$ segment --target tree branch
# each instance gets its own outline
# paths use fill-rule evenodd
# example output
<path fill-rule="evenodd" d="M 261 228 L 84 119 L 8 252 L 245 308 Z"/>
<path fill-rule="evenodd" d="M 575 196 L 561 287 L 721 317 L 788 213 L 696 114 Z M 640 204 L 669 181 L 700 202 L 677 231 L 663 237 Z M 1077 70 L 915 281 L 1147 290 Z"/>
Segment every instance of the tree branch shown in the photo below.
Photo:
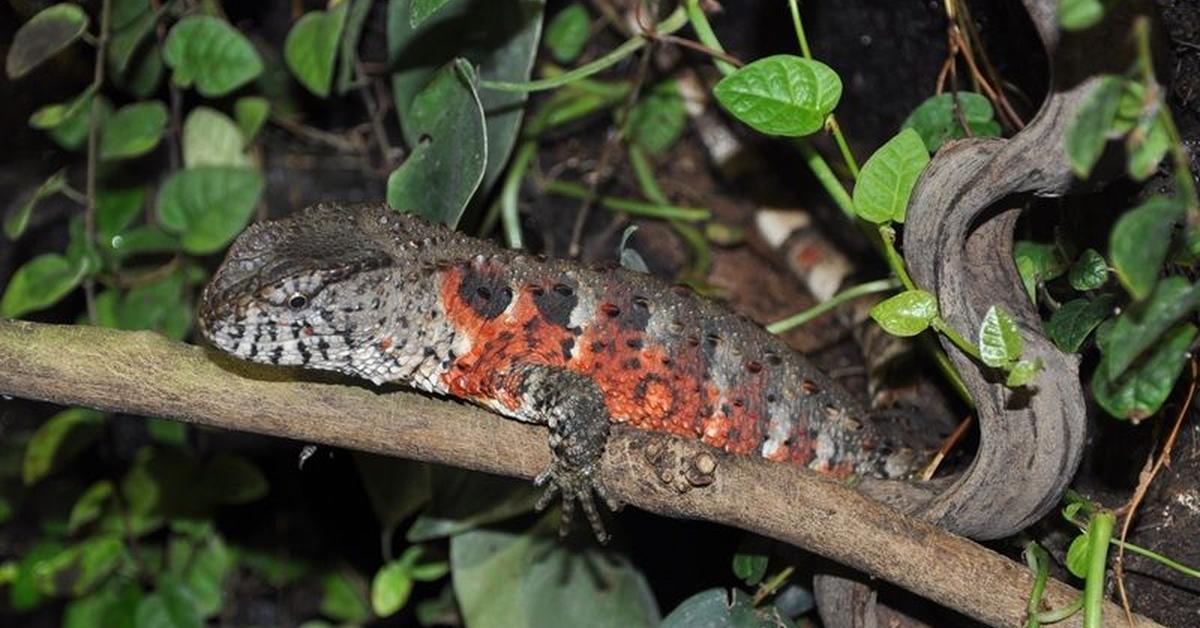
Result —
<path fill-rule="evenodd" d="M 176 419 L 217 428 L 258 433 L 527 478 L 535 476 L 550 460 L 546 432 L 538 427 L 506 420 L 471 406 L 410 393 L 347 385 L 306 372 L 241 363 L 216 352 L 169 341 L 149 332 L 125 332 L 82 326 L 59 326 L 0 320 L 0 393 L 63 404 Z M 933 601 L 993 625 L 1023 625 L 1027 598 L 1034 582 L 1024 567 L 972 542 L 896 512 L 847 487 L 794 468 L 747 457 L 727 456 L 699 443 L 622 428 L 612 438 L 603 461 L 603 479 L 618 498 L 646 510 L 664 515 L 708 520 L 743 528 L 814 552 L 899 585 Z M 1080 593 L 1060 582 L 1050 582 L 1044 598 L 1054 609 L 1072 602 Z M 1119 606 L 1105 606 L 1106 625 L 1125 625 Z M 1062 625 L 1080 625 L 1078 614 Z M 1140 625 L 1156 625 L 1139 617 Z"/>

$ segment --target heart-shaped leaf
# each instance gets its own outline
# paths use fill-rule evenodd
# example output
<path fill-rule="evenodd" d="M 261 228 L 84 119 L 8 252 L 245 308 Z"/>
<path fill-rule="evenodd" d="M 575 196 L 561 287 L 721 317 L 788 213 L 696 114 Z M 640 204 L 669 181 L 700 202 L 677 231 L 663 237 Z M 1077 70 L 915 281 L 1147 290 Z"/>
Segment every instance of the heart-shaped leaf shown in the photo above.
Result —
<path fill-rule="evenodd" d="M 735 71 L 720 81 L 714 88 L 714 94 L 720 104 L 738 119 L 761 133 L 784 136 L 805 136 L 822 129 L 825 120 L 839 102 L 842 91 L 841 79 L 831 68 L 820 62 L 791 55 L 775 55 L 758 60 Z"/>
<path fill-rule="evenodd" d="M 249 166 L 249 160 L 244 152 L 245 148 L 243 134 L 235 122 L 223 113 L 208 107 L 201 106 L 193 109 L 189 114 L 183 126 L 182 138 L 184 164 L 187 169 L 202 166 Z"/>
<path fill-rule="evenodd" d="M 1004 368 L 1017 361 L 1020 357 L 1023 350 L 1023 344 L 1017 325 L 1010 315 L 1001 306 L 993 305 L 987 311 L 979 331 L 978 345 L 982 361 L 987 365 L 996 368 Z"/>
<path fill-rule="evenodd" d="M 173 69 L 173 82 L 182 87 L 194 86 L 201 95 L 209 98 L 222 96 L 231 92 L 257 77 L 263 70 L 262 60 L 253 46 L 244 36 L 221 19 L 209 16 L 189 16 L 176 23 L 166 40 L 163 52 L 164 61 Z"/>
<path fill-rule="evenodd" d="M 169 231 L 180 234 L 183 249 L 191 254 L 204 255 L 218 251 L 227 246 L 249 221 L 264 185 L 261 175 L 256 171 L 245 168 L 207 166 L 177 171 L 160 188 L 157 201 L 160 224 Z"/>

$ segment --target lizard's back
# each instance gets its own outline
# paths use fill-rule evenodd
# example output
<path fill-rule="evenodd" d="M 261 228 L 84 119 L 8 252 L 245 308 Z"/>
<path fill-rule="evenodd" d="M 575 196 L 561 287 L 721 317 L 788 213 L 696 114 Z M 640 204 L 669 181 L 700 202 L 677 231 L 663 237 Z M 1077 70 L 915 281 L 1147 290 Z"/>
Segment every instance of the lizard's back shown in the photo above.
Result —
<path fill-rule="evenodd" d="M 878 437 L 860 406 L 835 382 L 762 328 L 716 303 L 650 276 L 621 269 L 590 269 L 564 260 L 548 260 L 509 250 L 392 211 L 380 204 L 348 206 L 318 205 L 288 219 L 252 226 L 236 243 L 205 294 L 200 321 L 207 336 L 220 347 L 246 359 L 340 371 L 379 381 L 403 381 L 421 389 L 471 400 L 521 420 L 539 420 L 516 379 L 529 364 L 575 371 L 597 384 L 612 420 L 641 428 L 697 438 L 736 454 L 755 453 L 841 477 L 853 472 L 896 477 L 912 470 L 912 455 Z"/>

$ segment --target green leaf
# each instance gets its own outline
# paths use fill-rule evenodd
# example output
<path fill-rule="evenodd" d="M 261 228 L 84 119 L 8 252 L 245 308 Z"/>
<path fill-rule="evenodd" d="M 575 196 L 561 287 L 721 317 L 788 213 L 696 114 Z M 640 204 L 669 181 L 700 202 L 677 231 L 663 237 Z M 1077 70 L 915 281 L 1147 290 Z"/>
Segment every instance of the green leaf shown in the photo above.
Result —
<path fill-rule="evenodd" d="M 50 595 L 68 595 L 78 597 L 95 588 L 113 573 L 119 565 L 124 555 L 123 543 L 117 535 L 99 535 L 65 549 L 54 556 L 40 563 L 35 570 L 35 577 L 38 588 L 41 592 Z"/>
<path fill-rule="evenodd" d="M 70 101 L 45 105 L 34 112 L 29 119 L 29 125 L 34 128 L 42 130 L 57 128 L 69 120 L 81 114 L 86 116 L 87 112 L 85 108 L 90 107 L 96 89 L 94 85 L 90 85 L 82 92 Z"/>
<path fill-rule="evenodd" d="M 412 591 L 413 583 L 410 573 L 410 568 L 401 561 L 397 560 L 387 564 L 377 572 L 373 580 L 371 591 L 371 599 L 372 607 L 376 615 L 380 617 L 387 617 L 397 612 L 406 604 Z"/>
<path fill-rule="evenodd" d="M 675 81 L 663 81 L 646 92 L 629 113 L 625 131 L 627 138 L 648 152 L 656 154 L 668 150 L 679 138 L 685 128 L 687 117 L 682 96 Z"/>
<path fill-rule="evenodd" d="M 928 151 L 934 154 L 946 141 L 968 137 L 962 126 L 964 120 L 972 137 L 998 137 L 1001 133 L 1000 125 L 994 120 L 994 112 L 991 102 L 984 96 L 970 91 L 959 91 L 957 95 L 957 113 L 955 95 L 950 93 L 937 94 L 924 101 L 912 112 L 901 126 L 915 130 L 920 136 Z"/>
<path fill-rule="evenodd" d="M 870 311 L 870 315 L 884 330 L 893 335 L 904 337 L 913 336 L 924 331 L 938 314 L 937 302 L 933 295 L 921 290 L 907 290 L 875 305 Z"/>
<path fill-rule="evenodd" d="M 85 33 L 88 25 L 88 17 L 81 7 L 68 3 L 60 3 L 49 7 L 39 12 L 19 28 L 14 36 L 6 57 L 6 72 L 10 80 L 18 79 L 68 46 Z"/>
<path fill-rule="evenodd" d="M 1170 147 L 1170 137 L 1163 114 L 1159 113 L 1139 123 L 1129 135 L 1127 139 L 1128 160 L 1127 169 L 1131 178 L 1140 181 L 1145 180 L 1156 172 L 1161 161 Z"/>
<path fill-rule="evenodd" d="M 1073 171 L 1079 178 L 1086 178 L 1104 150 L 1119 107 L 1125 81 L 1122 77 L 1108 75 L 1099 79 L 1096 85 L 1078 109 L 1075 118 L 1071 120 L 1064 134 L 1064 147 Z"/>
<path fill-rule="evenodd" d="M 406 539 L 413 544 L 433 539 L 456 535 L 471 529 L 504 520 L 533 511 L 539 494 L 530 483 L 443 467 L 434 467 L 432 471 L 431 502 L 407 530 Z"/>
<path fill-rule="evenodd" d="M 736 118 L 763 134 L 786 136 L 804 136 L 814 133 L 823 127 L 826 118 L 836 107 L 840 99 L 842 88 L 840 77 L 831 69 L 821 62 L 790 55 L 775 55 L 758 60 L 735 71 L 724 78 L 715 86 L 713 92 L 718 102 Z"/>
<path fill-rule="evenodd" d="M 343 571 L 330 571 L 322 580 L 323 591 L 320 603 L 320 610 L 322 614 L 337 621 L 347 623 L 361 623 L 368 619 L 371 611 L 366 595 L 365 586 L 357 575 Z"/>
<path fill-rule="evenodd" d="M 1067 552 L 1065 561 L 1068 569 L 1073 575 L 1079 578 L 1085 578 L 1088 570 L 1088 557 L 1090 553 L 1090 548 L 1089 535 L 1086 533 L 1080 533 L 1071 543 Z"/>
<path fill-rule="evenodd" d="M 476 93 L 474 71 L 466 60 L 458 59 L 440 70 L 414 100 L 410 112 L 413 127 L 423 130 L 422 141 L 415 146 L 406 161 L 390 175 L 387 184 L 387 199 L 390 206 L 400 211 L 416 213 L 431 221 L 456 226 L 469 200 L 482 181 L 487 161 L 487 149 L 483 109 Z"/>
<path fill-rule="evenodd" d="M 71 510 L 68 525 L 68 534 L 75 534 L 84 526 L 96 520 L 101 514 L 105 506 L 114 493 L 113 483 L 108 480 L 99 480 L 93 484 L 78 498 Z"/>
<path fill-rule="evenodd" d="M 27 611 L 37 607 L 43 600 L 44 595 L 38 590 L 36 573 L 41 565 L 60 553 L 63 549 L 62 543 L 56 540 L 42 539 L 35 542 L 20 558 L 20 562 L 16 576 L 9 588 L 9 599 L 12 609 L 18 611 Z"/>
<path fill-rule="evenodd" d="M 161 443 L 176 446 L 183 446 L 187 443 L 188 425 L 182 422 L 148 417 L 146 421 L 146 428 L 151 438 Z M 175 338 L 174 334 L 166 334 L 170 337 Z"/>
<path fill-rule="evenodd" d="M 592 625 L 620 627 L 658 626 L 659 614 L 652 593 L 643 575 L 619 553 L 603 553 L 596 549 L 572 549 L 559 542 L 552 532 L 557 523 L 557 513 L 543 518 L 535 529 L 520 535 L 498 530 L 480 529 L 457 535 L 450 540 L 451 575 L 464 624 L 476 628 L 519 626 L 559 625 L 564 617 L 590 618 Z"/>
<path fill-rule="evenodd" d="M 853 191 L 853 206 L 856 214 L 865 220 L 879 224 L 891 221 L 904 222 L 909 198 L 917 179 L 931 159 L 924 143 L 916 131 L 905 129 L 878 149 L 865 163 Z"/>
<path fill-rule="evenodd" d="M 158 14 L 150 4 L 149 0 L 115 0 L 113 4 L 110 35 L 107 48 L 107 58 L 109 70 L 113 76 L 120 77 L 125 75 L 135 55 L 141 47 L 141 43 L 153 32 L 157 23 Z"/>
<path fill-rule="evenodd" d="M 1023 343 L 1016 323 L 1002 306 L 994 305 L 987 310 L 979 331 L 978 344 L 983 363 L 994 368 L 1004 368 L 1019 360 L 1023 350 Z"/>
<path fill-rule="evenodd" d="M 223 453 L 217 455 L 205 465 L 203 475 L 206 485 L 215 501 L 226 504 L 245 504 L 265 497 L 270 487 L 264 475 L 247 459 L 231 454 Z"/>
<path fill-rule="evenodd" d="M 1140 363 L 1130 368 L 1116 382 L 1109 379 L 1104 368 L 1097 368 L 1092 378 L 1092 392 L 1098 403 L 1112 416 L 1137 422 L 1154 414 L 1166 400 L 1186 362 L 1189 348 L 1197 333 L 1196 326 L 1185 322 L 1168 332 Z"/>
<path fill-rule="evenodd" d="M 1058 13 L 1059 23 L 1062 29 L 1068 31 L 1076 31 L 1085 30 L 1100 22 L 1103 18 L 1108 6 L 1114 0 L 1058 0 Z M 1083 574 L 1076 574 L 1083 578 Z"/>
<path fill-rule="evenodd" d="M 514 82 L 526 81 L 530 77 L 541 33 L 543 2 L 530 0 L 492 0 L 485 2 L 470 0 L 452 0 L 414 30 L 410 22 L 411 0 L 392 0 L 388 5 L 387 34 L 390 67 L 395 69 L 391 79 L 394 100 L 404 138 L 409 147 L 417 146 L 426 133 L 425 124 L 417 124 L 412 114 L 415 99 L 443 66 L 459 57 L 467 57 L 483 80 Z M 519 132 L 528 93 L 484 90 L 478 95 L 486 119 L 486 165 L 481 190 L 490 190 L 507 166 Z M 474 125 L 455 130 L 455 142 L 476 143 Z M 473 42 L 464 48 L 463 42 Z"/>
<path fill-rule="evenodd" d="M 1006 380 L 1005 385 L 1010 388 L 1016 388 L 1026 386 L 1033 382 L 1037 376 L 1044 368 L 1044 362 L 1040 357 L 1033 360 L 1021 360 L 1014 364 L 1009 371 Z"/>
<path fill-rule="evenodd" d="M 759 608 L 755 608 L 753 600 L 748 594 L 736 589 L 729 591 L 719 588 L 714 588 L 695 594 L 684 601 L 663 620 L 659 628 L 688 628 L 694 626 L 704 626 L 736 628 L 775 628 L 793 625 L 774 604 L 766 604 Z"/>
<path fill-rule="evenodd" d="M 204 623 L 196 607 L 196 600 L 190 590 L 174 576 L 166 575 L 158 579 L 156 592 L 144 597 L 137 608 L 135 619 L 135 628 L 202 628 Z"/>
<path fill-rule="evenodd" d="M 450 2 L 450 0 L 412 0 L 410 8 L 409 19 L 410 26 L 415 29 L 422 23 L 439 10 Z"/>
<path fill-rule="evenodd" d="M 26 485 L 34 484 L 84 450 L 99 436 L 105 415 L 97 411 L 81 408 L 72 408 L 55 414 L 38 428 L 26 447 L 22 476 Z"/>
<path fill-rule="evenodd" d="M 47 253 L 35 257 L 18 268 L 11 277 L 0 300 L 0 317 L 15 318 L 52 306 L 74 290 L 89 272 L 89 262 L 80 259 L 74 263 L 62 255 Z"/>
<path fill-rule="evenodd" d="M 765 575 L 769 562 L 769 556 L 761 554 L 748 554 L 739 552 L 733 556 L 732 567 L 734 574 L 748 586 L 753 587 L 760 583 Z"/>
<path fill-rule="evenodd" d="M 133 626 L 135 613 L 142 597 L 141 588 L 131 579 L 119 576 L 109 580 L 96 591 L 71 601 L 64 608 L 62 622 L 63 628 L 92 628 L 96 626 Z"/>
<path fill-rule="evenodd" d="M 158 215 L 162 226 L 167 230 L 181 235 L 184 251 L 202 256 L 225 248 L 247 224 L 262 191 L 264 183 L 259 173 L 251 169 L 226 167 L 199 167 L 176 172 L 161 186 L 157 200 Z"/>
<path fill-rule="evenodd" d="M 102 160 L 115 160 L 131 158 L 145 154 L 157 146 L 166 124 L 168 114 L 165 106 L 159 100 L 129 104 L 121 108 L 105 121 L 100 133 L 99 155 Z"/>
<path fill-rule="evenodd" d="M 1109 333 L 1109 339 L 1101 346 L 1103 357 L 1101 365 L 1108 379 L 1112 380 L 1122 375 L 1138 356 L 1154 344 L 1169 329 L 1195 312 L 1200 302 L 1200 281 L 1193 285 L 1182 277 L 1172 276 L 1161 280 L 1151 295 L 1144 301 L 1132 304 L 1116 319 Z"/>
<path fill-rule="evenodd" d="M 358 50 L 361 37 L 366 20 L 369 15 L 373 0 L 346 0 L 349 5 L 348 13 L 340 42 L 339 67 L 337 79 L 337 94 L 345 94 L 355 87 L 358 77 Z"/>
<path fill-rule="evenodd" d="M 71 107 L 59 124 L 47 130 L 50 137 L 60 146 L 68 150 L 80 150 L 87 140 L 89 129 L 89 123 L 93 109 L 93 97 L 89 95 L 78 108 Z M 95 96 L 99 100 L 95 107 L 97 115 L 97 124 L 102 127 L 112 113 L 112 107 L 108 100 L 103 95 Z"/>
<path fill-rule="evenodd" d="M 235 118 L 243 136 L 244 141 L 248 143 L 253 140 L 268 117 L 270 110 L 270 102 L 263 97 L 241 97 L 235 103 L 234 108 Z"/>
<path fill-rule="evenodd" d="M 96 208 L 96 225 L 97 239 L 102 241 L 110 239 L 129 228 L 139 216 L 145 203 L 146 189 L 141 187 L 114 189 L 101 189 L 97 191 Z"/>
<path fill-rule="evenodd" d="M 39 185 L 29 198 L 5 218 L 3 228 L 5 235 L 11 240 L 15 240 L 21 236 L 27 227 L 35 207 L 43 199 L 59 192 L 65 187 L 65 168 L 55 173 Z"/>
<path fill-rule="evenodd" d="M 330 11 L 313 11 L 302 16 L 289 32 L 284 45 L 284 58 L 289 68 L 300 83 L 313 94 L 323 98 L 328 96 L 331 89 L 338 46 L 347 15 L 349 2 L 343 2 Z"/>
<path fill-rule="evenodd" d="M 556 61 L 563 64 L 571 63 L 582 53 L 590 34 L 590 18 L 585 6 L 575 1 L 557 13 L 547 26 L 543 39 L 544 44 Z"/>
<path fill-rule="evenodd" d="M 158 280 L 138 285 L 128 291 L 117 309 L 118 326 L 122 329 L 133 330 L 149 330 L 156 331 L 172 339 L 181 340 L 185 336 L 191 321 L 191 307 L 186 298 L 187 292 L 182 271 L 177 270 Z"/>
<path fill-rule="evenodd" d="M 185 168 L 194 168 L 202 166 L 232 166 L 236 167 L 249 166 L 249 160 L 245 154 L 245 142 L 243 134 L 235 122 L 223 113 L 209 107 L 199 106 L 191 111 L 184 123 L 182 133 L 182 149 Z"/>
<path fill-rule="evenodd" d="M 1073 353 L 1078 351 L 1088 336 L 1100 323 L 1113 314 L 1116 299 L 1109 295 L 1102 295 L 1093 300 L 1082 298 L 1065 303 L 1055 311 L 1045 326 L 1046 333 L 1061 350 Z"/>
<path fill-rule="evenodd" d="M 1184 207 L 1173 199 L 1161 196 L 1154 196 L 1136 208 L 1125 212 L 1114 226 L 1110 235 L 1109 254 L 1115 274 L 1128 291 L 1137 301 L 1146 298 L 1153 290 L 1168 252 L 1175 223 L 1184 215 Z"/>
<path fill-rule="evenodd" d="M 1016 242 L 1014 246 L 1014 257 L 1018 272 L 1021 278 L 1031 302 L 1037 303 L 1037 288 L 1039 284 L 1056 278 L 1068 271 L 1069 263 L 1059 245 L 1022 240 Z"/>
<path fill-rule="evenodd" d="M 163 52 L 164 61 L 173 69 L 173 82 L 184 88 L 194 85 L 202 96 L 210 98 L 226 95 L 257 77 L 263 70 L 262 61 L 252 44 L 240 33 L 222 20 L 209 16 L 189 16 L 175 24 L 166 40 Z"/>
<path fill-rule="evenodd" d="M 1108 266 L 1103 257 L 1094 249 L 1088 248 L 1079 256 L 1071 267 L 1068 274 L 1068 281 L 1075 290 L 1082 291 L 1096 290 L 1104 285 L 1108 276 Z"/>
<path fill-rule="evenodd" d="M 178 558 L 170 563 L 171 567 L 180 578 L 195 601 L 195 610 L 203 618 L 212 617 L 219 613 L 223 605 L 225 584 L 235 565 L 233 556 L 220 536 L 210 533 L 195 542 L 178 537 L 172 539 L 173 548 L 178 540 L 178 546 L 184 550 Z"/>
<path fill-rule="evenodd" d="M 432 495 L 431 472 L 429 464 L 360 452 L 355 452 L 353 456 L 359 476 L 370 500 L 377 519 L 385 535 L 390 538 L 398 525 L 430 501 Z"/>

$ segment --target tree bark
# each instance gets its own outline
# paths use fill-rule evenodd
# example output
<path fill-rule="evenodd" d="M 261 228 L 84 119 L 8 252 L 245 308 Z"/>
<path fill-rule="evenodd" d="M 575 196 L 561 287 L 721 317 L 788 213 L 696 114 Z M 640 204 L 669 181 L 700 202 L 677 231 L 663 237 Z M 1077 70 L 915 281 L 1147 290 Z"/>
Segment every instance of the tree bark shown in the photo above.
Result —
<path fill-rule="evenodd" d="M 495 474 L 532 478 L 551 460 L 544 429 L 514 422 L 461 403 L 403 391 L 345 384 L 307 372 L 242 363 L 214 351 L 173 342 L 148 332 L 126 332 L 81 326 L 59 326 L 0 320 L 0 393 L 68 405 L 79 405 L 117 412 L 170 418 L 221 429 L 244 431 L 474 469 Z M 661 515 L 707 520 L 746 529 L 803 548 L 894 583 L 928 599 L 992 625 L 1023 625 L 1032 578 L 1025 567 L 973 542 L 893 510 L 849 488 L 806 471 L 750 457 L 730 456 L 699 443 L 630 429 L 618 429 L 603 458 L 603 479 L 614 495 L 625 502 Z M 1080 592 L 1060 582 L 1049 582 L 1044 600 L 1053 609 L 1075 600 Z M 1105 626 L 1125 625 L 1119 607 L 1105 604 Z M 1059 625 L 1080 626 L 1079 614 Z M 1138 625 L 1155 625 L 1138 617 Z"/>

